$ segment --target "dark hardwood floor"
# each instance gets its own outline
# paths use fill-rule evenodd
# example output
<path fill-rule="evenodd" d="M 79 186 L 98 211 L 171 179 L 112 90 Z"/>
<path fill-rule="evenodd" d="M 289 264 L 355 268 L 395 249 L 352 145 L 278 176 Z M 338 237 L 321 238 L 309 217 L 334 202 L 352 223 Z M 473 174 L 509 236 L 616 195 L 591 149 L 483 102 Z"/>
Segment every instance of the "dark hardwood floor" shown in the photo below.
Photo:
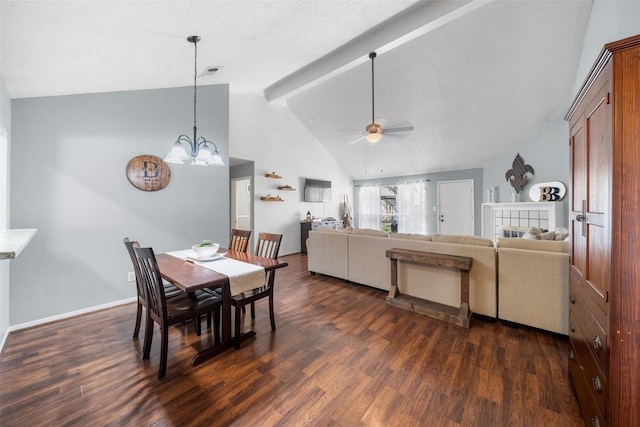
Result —
<path fill-rule="evenodd" d="M 552 334 L 475 319 L 468 330 L 385 304 L 386 292 L 308 273 L 304 254 L 283 257 L 290 265 L 276 273 L 276 332 L 271 332 L 266 299 L 256 304 L 255 338 L 244 342 L 240 350 L 230 350 L 195 368 L 188 363 L 198 349 L 211 344 L 211 334 L 195 335 L 193 323 L 171 328 L 166 379 L 157 380 L 160 340 L 156 327 L 150 361 L 141 360 L 141 340 L 131 340 L 136 306 L 132 304 L 11 333 L 0 359 L 0 426 L 108 425 L 113 426 L 270 426 L 275 425 L 374 426 L 584 426 L 567 375 L 567 339 Z"/>

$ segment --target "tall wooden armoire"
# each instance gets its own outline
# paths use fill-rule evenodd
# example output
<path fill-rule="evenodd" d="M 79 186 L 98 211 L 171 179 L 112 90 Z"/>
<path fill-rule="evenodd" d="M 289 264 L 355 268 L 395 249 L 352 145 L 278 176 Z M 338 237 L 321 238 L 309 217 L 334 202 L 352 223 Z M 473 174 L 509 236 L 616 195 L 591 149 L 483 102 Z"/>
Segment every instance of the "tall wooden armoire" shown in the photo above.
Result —
<path fill-rule="evenodd" d="M 640 426 L 640 132 L 640 35 L 606 45 L 572 104 L 565 118 L 570 124 L 571 177 L 570 192 L 571 264 L 569 314 L 569 371 L 585 419 L 590 426 Z"/>

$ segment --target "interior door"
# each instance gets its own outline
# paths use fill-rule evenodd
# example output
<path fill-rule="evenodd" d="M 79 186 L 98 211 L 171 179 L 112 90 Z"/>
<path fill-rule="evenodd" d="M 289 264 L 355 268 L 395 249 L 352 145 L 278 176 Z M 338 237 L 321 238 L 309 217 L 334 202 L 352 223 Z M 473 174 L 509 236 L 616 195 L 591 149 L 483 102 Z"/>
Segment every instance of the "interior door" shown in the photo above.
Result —
<path fill-rule="evenodd" d="M 250 178 L 241 178 L 239 179 L 232 179 L 231 194 L 232 203 L 231 204 L 231 210 L 232 228 L 247 230 L 251 230 L 251 193 Z"/>
<path fill-rule="evenodd" d="M 474 235 L 474 193 L 473 180 L 459 180 L 455 181 L 438 181 L 438 227 L 439 233 L 446 234 L 457 234 Z"/>

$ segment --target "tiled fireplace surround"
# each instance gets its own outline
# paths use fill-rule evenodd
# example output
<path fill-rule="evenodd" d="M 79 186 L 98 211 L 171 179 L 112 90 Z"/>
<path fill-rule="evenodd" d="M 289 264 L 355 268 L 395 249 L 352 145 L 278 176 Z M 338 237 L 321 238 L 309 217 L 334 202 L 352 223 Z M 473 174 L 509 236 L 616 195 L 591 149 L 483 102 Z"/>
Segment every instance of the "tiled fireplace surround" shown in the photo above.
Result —
<path fill-rule="evenodd" d="M 521 202 L 519 203 L 486 203 L 482 205 L 482 220 L 483 228 L 482 233 L 483 237 L 490 238 L 496 241 L 500 237 L 519 237 L 523 231 L 530 227 L 535 227 L 552 230 L 556 228 L 564 225 L 564 210 L 562 202 Z"/>

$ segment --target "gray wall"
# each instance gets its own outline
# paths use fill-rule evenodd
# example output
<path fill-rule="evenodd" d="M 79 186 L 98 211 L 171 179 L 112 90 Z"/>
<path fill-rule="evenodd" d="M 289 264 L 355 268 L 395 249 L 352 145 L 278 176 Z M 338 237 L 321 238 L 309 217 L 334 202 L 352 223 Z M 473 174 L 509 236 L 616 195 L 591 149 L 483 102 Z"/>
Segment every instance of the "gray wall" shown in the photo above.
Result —
<path fill-rule="evenodd" d="M 569 133 L 569 126 L 561 117 L 548 122 L 534 134 L 521 143 L 517 148 L 506 153 L 500 158 L 495 159 L 484 167 L 484 190 L 493 187 L 498 187 L 498 202 L 510 202 L 511 193 L 515 190 L 506 180 L 505 174 L 512 166 L 514 158 L 519 153 L 526 164 L 531 165 L 535 172 L 529 179 L 521 191 L 519 201 L 531 201 L 528 196 L 530 187 L 536 183 L 552 181 L 562 181 L 568 189 L 569 183 L 569 147 L 568 143 Z M 564 197 L 564 212 L 567 213 L 567 205 L 568 197 Z M 560 225 L 567 226 L 567 217 Z"/>
<path fill-rule="evenodd" d="M 186 248 L 203 239 L 227 242 L 229 219 L 229 167 L 207 168 L 184 165 L 171 165 L 171 181 L 165 189 L 155 192 L 144 192 L 133 187 L 126 178 L 125 169 L 130 158 L 147 153 L 163 158 L 179 134 L 193 132 L 193 96 L 192 87 L 170 89 L 19 99 L 13 101 L 11 172 L 11 228 L 38 228 L 38 233 L 27 250 L 12 264 L 11 287 L 11 325 L 18 324 L 109 303 L 135 296 L 134 284 L 126 281 L 127 273 L 133 269 L 121 239 L 127 236 L 153 248 L 158 252 Z M 227 85 L 200 87 L 198 91 L 198 134 L 214 140 L 228 165 L 229 96 Z"/>
<path fill-rule="evenodd" d="M 428 180 L 427 185 L 427 204 L 428 208 L 427 217 L 427 234 L 434 234 L 438 232 L 438 224 L 436 211 L 433 210 L 437 207 L 437 185 L 439 181 L 450 181 L 471 179 L 474 183 L 474 226 L 476 235 L 481 235 L 481 212 L 483 181 L 483 169 L 468 169 L 463 170 L 439 172 L 397 177 L 393 177 L 365 180 L 357 180 L 353 182 L 355 186 L 361 185 L 382 184 L 392 184 L 422 180 Z M 354 189 L 354 216 L 357 224 L 358 188 Z"/>

